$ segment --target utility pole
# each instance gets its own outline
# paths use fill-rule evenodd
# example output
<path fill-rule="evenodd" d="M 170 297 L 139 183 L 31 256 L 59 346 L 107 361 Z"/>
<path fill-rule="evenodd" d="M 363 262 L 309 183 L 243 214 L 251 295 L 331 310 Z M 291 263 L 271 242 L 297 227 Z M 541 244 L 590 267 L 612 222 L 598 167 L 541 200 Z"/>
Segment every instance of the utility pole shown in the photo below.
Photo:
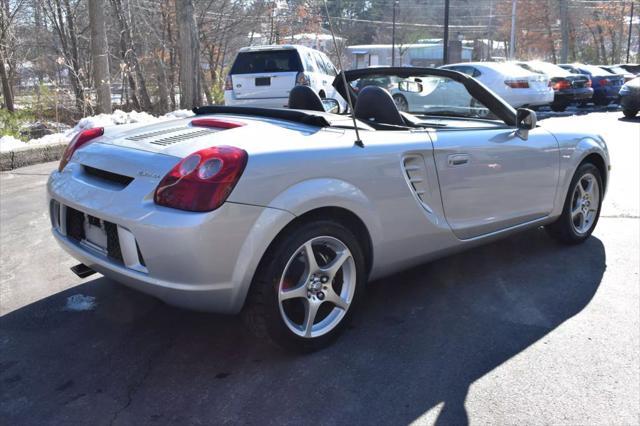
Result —
<path fill-rule="evenodd" d="M 511 28 L 510 40 L 509 51 L 509 59 L 513 61 L 515 54 L 515 40 L 516 20 L 517 0 L 512 0 L 512 5 Z"/>
<path fill-rule="evenodd" d="M 448 49 L 449 39 L 449 20 L 450 0 L 445 0 L 444 23 L 443 46 L 443 65 L 449 64 L 449 53 Z"/>
<path fill-rule="evenodd" d="M 561 63 L 568 63 L 569 43 L 569 27 L 568 4 L 568 0 L 560 0 L 560 7 L 561 41 Z"/>
<path fill-rule="evenodd" d="M 627 50 L 626 59 L 626 63 L 629 63 L 630 57 L 630 50 L 632 34 L 633 27 L 634 11 L 634 1 L 632 1 L 631 4 L 630 18 L 629 22 L 628 37 Z"/>
<path fill-rule="evenodd" d="M 489 12 L 489 21 L 487 31 L 487 40 L 488 44 L 487 49 L 487 54 L 486 58 L 482 58 L 489 61 L 490 61 L 492 56 L 493 40 L 492 34 L 493 14 L 493 9 L 494 11 L 493 4 L 493 0 L 490 1 Z"/>
<path fill-rule="evenodd" d="M 392 45 L 391 66 L 394 67 L 395 65 L 395 44 L 396 22 L 396 9 L 398 4 L 398 0 L 394 0 L 393 4 L 392 19 Z"/>

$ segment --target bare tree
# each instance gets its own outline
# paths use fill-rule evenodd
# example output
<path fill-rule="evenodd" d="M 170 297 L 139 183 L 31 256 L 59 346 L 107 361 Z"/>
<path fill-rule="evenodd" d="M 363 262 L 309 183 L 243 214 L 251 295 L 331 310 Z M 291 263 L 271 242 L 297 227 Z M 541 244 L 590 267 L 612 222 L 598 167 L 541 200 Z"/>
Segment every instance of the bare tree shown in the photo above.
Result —
<path fill-rule="evenodd" d="M 110 84 L 109 61 L 108 46 L 106 34 L 104 8 L 104 0 L 88 0 L 91 32 L 91 53 L 93 64 L 93 76 L 97 97 L 97 104 L 96 109 L 98 113 L 111 113 L 111 97 Z"/>
<path fill-rule="evenodd" d="M 193 4 L 192 0 L 176 0 L 176 16 L 178 35 L 177 42 L 180 70 L 180 104 L 181 108 L 191 108 L 201 105 L 200 79 L 199 42 Z"/>

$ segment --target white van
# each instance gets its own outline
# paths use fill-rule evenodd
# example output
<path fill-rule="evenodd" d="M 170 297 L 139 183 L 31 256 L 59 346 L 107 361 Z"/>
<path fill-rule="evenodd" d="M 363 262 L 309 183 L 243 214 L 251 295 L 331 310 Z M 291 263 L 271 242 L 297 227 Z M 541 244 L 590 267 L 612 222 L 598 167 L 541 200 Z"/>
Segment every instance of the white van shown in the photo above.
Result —
<path fill-rule="evenodd" d="M 233 106 L 247 106 L 277 108 L 287 107 L 289 92 L 297 85 L 304 85 L 309 86 L 322 98 L 333 98 L 339 102 L 341 110 L 345 110 L 346 104 L 331 84 L 337 74 L 337 70 L 330 60 L 324 53 L 304 46 L 294 45 L 272 45 L 268 46 L 245 47 L 240 50 L 226 79 L 224 96 L 226 105 Z"/>

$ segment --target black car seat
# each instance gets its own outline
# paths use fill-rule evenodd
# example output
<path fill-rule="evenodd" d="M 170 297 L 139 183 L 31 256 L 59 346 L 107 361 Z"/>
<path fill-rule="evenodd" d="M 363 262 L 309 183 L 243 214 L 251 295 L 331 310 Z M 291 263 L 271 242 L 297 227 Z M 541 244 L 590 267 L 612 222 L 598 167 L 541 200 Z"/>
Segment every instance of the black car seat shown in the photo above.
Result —
<path fill-rule="evenodd" d="M 359 119 L 368 122 L 380 123 L 398 126 L 404 126 L 406 125 L 390 93 L 381 87 L 373 86 L 367 86 L 359 91 L 355 108 L 355 116 Z"/>
<path fill-rule="evenodd" d="M 299 85 L 294 87 L 290 92 L 288 102 L 288 107 L 291 109 L 300 109 L 318 111 L 325 111 L 322 101 L 318 94 L 308 86 Z"/>

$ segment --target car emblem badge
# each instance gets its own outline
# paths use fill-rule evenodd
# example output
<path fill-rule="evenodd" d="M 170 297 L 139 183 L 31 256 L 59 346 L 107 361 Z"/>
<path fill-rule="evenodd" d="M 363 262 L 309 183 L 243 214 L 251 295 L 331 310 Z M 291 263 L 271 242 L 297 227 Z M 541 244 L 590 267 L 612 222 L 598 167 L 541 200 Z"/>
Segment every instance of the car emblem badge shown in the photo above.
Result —
<path fill-rule="evenodd" d="M 147 171 L 139 171 L 137 175 L 141 177 L 146 177 L 156 179 L 160 179 L 161 176 Z"/>

